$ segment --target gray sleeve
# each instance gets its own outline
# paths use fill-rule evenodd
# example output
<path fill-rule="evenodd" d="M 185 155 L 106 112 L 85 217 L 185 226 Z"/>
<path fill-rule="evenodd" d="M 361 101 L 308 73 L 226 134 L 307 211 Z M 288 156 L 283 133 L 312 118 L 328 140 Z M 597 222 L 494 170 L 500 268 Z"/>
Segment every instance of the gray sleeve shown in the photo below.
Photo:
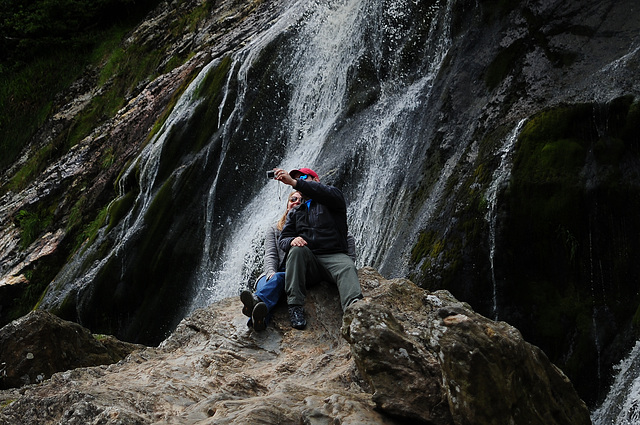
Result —
<path fill-rule="evenodd" d="M 269 228 L 265 237 L 264 248 L 264 271 L 267 276 L 277 272 L 280 264 L 280 254 L 279 256 L 277 241 L 280 233 L 277 227 L 273 226 Z"/>

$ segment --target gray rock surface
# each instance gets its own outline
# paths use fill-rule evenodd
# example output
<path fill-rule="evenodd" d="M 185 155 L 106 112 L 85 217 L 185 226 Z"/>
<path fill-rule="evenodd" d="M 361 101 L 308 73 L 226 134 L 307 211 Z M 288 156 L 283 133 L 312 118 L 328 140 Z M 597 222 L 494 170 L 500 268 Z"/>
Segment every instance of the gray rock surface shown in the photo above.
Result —
<path fill-rule="evenodd" d="M 495 322 L 474 312 L 468 304 L 459 302 L 447 291 L 427 292 L 405 279 L 396 279 L 370 292 L 366 300 L 355 305 L 345 316 L 343 334 L 350 343 L 354 359 L 364 378 L 373 388 L 372 399 L 380 410 L 399 416 L 432 424 L 485 424 L 492 423 L 509 424 L 586 424 L 591 423 L 588 410 L 565 375 L 551 363 L 540 349 L 524 341 L 519 331 L 505 322 Z"/>
<path fill-rule="evenodd" d="M 257 333 L 247 328 L 238 297 L 226 299 L 200 310 L 181 322 L 175 332 L 158 347 L 136 351 L 117 364 L 79 369 L 58 373 L 43 383 L 0 392 L 0 424 L 230 424 L 253 423 L 286 424 L 400 424 L 411 423 L 456 424 L 508 423 L 590 424 L 588 411 L 562 373 L 550 364 L 540 350 L 524 342 L 517 331 L 505 323 L 496 323 L 480 316 L 445 292 L 428 293 L 406 280 L 387 281 L 374 270 L 366 267 L 359 272 L 366 298 L 350 307 L 343 318 L 335 288 L 321 283 L 310 290 L 306 306 L 309 325 L 304 332 L 290 328 L 285 308 L 278 308 L 266 331 Z"/>
<path fill-rule="evenodd" d="M 14 321 L 0 329 L 0 388 L 6 389 L 40 382 L 51 377 L 53 373 L 77 368 L 115 363 L 121 360 L 133 351 L 144 347 L 143 346 L 120 341 L 110 336 L 95 336 L 87 329 L 75 323 L 63 320 L 45 311 L 35 311 Z"/>

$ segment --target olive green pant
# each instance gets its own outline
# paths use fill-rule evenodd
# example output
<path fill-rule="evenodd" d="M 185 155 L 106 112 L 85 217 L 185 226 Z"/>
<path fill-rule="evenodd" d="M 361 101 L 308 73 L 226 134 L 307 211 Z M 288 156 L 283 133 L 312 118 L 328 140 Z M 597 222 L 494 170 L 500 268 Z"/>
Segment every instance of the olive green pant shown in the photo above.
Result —
<path fill-rule="evenodd" d="M 338 288 L 343 312 L 354 300 L 363 298 L 355 264 L 352 259 L 345 253 L 314 255 L 308 247 L 291 247 L 287 256 L 285 278 L 285 288 L 288 305 L 304 305 L 306 294 L 306 286 L 323 280 L 335 283 Z"/>

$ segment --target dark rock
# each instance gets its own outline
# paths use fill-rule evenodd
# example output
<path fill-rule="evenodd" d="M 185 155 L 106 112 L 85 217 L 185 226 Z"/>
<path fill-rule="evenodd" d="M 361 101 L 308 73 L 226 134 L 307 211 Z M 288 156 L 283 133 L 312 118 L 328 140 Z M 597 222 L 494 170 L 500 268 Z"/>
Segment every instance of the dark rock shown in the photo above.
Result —
<path fill-rule="evenodd" d="M 110 364 L 120 361 L 133 351 L 144 346 L 119 341 L 111 336 L 97 337 L 91 334 L 89 330 L 75 323 L 65 321 L 45 311 L 35 311 L 1 328 L 0 331 L 0 389 L 12 388 L 39 382 L 49 378 L 53 373 L 83 367 Z"/>

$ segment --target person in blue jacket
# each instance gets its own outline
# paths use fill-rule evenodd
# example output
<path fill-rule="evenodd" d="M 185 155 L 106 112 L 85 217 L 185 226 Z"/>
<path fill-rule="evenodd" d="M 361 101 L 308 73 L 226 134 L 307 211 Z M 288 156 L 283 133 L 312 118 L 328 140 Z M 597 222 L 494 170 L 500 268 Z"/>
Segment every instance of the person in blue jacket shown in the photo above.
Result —
<path fill-rule="evenodd" d="M 288 309 L 292 327 L 296 329 L 304 329 L 307 323 L 304 314 L 304 307 L 307 283 L 323 280 L 334 282 L 338 288 L 343 311 L 354 302 L 363 298 L 354 260 L 349 255 L 349 238 L 347 222 L 347 206 L 342 192 L 337 188 L 320 183 L 320 178 L 316 172 L 308 168 L 299 168 L 288 173 L 282 169 L 275 169 L 275 179 L 301 192 L 304 198 L 302 204 L 288 214 L 278 241 L 279 248 L 287 253 L 285 281 Z"/>
<path fill-rule="evenodd" d="M 267 230 L 264 243 L 264 271 L 257 280 L 255 294 L 248 290 L 243 290 L 240 296 L 243 306 L 242 313 L 251 318 L 247 325 L 258 331 L 265 329 L 270 313 L 284 293 L 285 279 L 284 269 L 286 252 L 279 248 L 277 242 L 285 222 L 288 213 L 302 202 L 302 193 L 295 191 L 289 194 L 285 211 L 280 219 Z"/>

